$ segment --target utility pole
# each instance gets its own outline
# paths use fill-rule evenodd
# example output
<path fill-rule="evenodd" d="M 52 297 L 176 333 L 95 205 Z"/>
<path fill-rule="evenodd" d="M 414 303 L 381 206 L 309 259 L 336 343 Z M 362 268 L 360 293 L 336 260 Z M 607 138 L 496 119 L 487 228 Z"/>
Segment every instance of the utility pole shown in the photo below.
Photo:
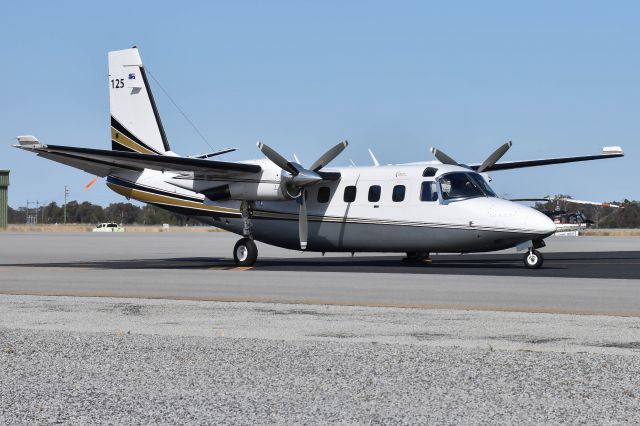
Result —
<path fill-rule="evenodd" d="M 26 219 L 26 224 L 32 225 L 37 224 L 38 206 L 39 205 L 38 201 L 34 202 L 29 202 L 31 201 L 27 200 Z M 35 203 L 36 205 L 35 214 L 31 214 L 31 210 L 29 206 Z"/>
<path fill-rule="evenodd" d="M 34 218 L 35 216 L 35 224 L 37 224 L 39 208 L 39 202 L 40 201 L 36 200 L 36 210 Z"/>
<path fill-rule="evenodd" d="M 64 224 L 66 224 L 67 220 L 67 198 L 69 194 L 69 192 L 67 187 L 65 184 L 64 191 Z"/>

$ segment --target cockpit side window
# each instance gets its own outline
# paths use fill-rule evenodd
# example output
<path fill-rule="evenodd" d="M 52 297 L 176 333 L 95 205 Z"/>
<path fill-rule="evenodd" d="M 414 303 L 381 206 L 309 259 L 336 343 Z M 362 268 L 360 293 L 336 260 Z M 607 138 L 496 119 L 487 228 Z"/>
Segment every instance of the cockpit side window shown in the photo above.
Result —
<path fill-rule="evenodd" d="M 480 182 L 469 174 L 460 172 L 461 173 L 450 173 L 443 176 L 439 179 L 443 200 L 464 199 L 469 198 L 490 196 L 488 190 L 486 194 L 481 187 L 488 186 L 485 181 L 481 186 Z M 493 191 L 489 192 L 493 195 Z"/>
<path fill-rule="evenodd" d="M 471 178 L 475 181 L 483 192 L 489 197 L 496 197 L 495 193 L 485 180 L 480 174 L 470 174 Z"/>

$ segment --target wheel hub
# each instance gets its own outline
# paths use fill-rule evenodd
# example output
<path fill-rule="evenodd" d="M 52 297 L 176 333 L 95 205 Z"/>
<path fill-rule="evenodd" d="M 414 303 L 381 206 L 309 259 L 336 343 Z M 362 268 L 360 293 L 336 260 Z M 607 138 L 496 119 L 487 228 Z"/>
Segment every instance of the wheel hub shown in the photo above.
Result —
<path fill-rule="evenodd" d="M 243 246 L 239 246 L 237 250 L 237 254 L 238 260 L 243 261 L 244 261 L 247 259 L 248 255 L 248 251 L 247 247 L 242 245 Z"/>

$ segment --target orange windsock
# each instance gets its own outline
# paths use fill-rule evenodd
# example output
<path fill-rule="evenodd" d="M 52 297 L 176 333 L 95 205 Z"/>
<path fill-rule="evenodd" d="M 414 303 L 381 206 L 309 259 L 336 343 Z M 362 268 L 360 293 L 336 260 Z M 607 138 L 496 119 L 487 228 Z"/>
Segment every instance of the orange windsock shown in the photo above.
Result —
<path fill-rule="evenodd" d="M 97 176 L 85 186 L 84 189 L 85 190 L 89 189 L 97 180 L 98 178 Z"/>

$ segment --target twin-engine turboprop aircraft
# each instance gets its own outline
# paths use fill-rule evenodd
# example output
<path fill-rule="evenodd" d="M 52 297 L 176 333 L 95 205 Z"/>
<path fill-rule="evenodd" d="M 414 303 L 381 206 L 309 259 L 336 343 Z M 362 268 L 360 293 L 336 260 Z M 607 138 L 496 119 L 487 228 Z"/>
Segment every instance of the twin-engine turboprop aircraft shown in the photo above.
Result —
<path fill-rule="evenodd" d="M 369 167 L 325 167 L 348 146 L 346 140 L 331 148 L 308 167 L 286 159 L 262 142 L 257 145 L 267 159 L 232 162 L 206 160 L 229 150 L 185 158 L 171 151 L 138 50 L 134 48 L 109 53 L 109 78 L 112 150 L 45 145 L 32 136 L 20 136 L 16 147 L 34 152 L 38 155 L 107 178 L 107 185 L 118 194 L 157 206 L 242 235 L 233 251 L 235 262 L 242 266 L 254 265 L 258 254 L 254 240 L 286 248 L 318 252 L 405 252 L 409 260 L 425 260 L 431 252 L 450 253 L 486 252 L 515 247 L 528 249 L 523 261 L 527 268 L 539 268 L 544 259 L 536 249 L 544 246 L 544 238 L 555 232 L 556 226 L 547 216 L 531 208 L 497 197 L 483 176 L 485 172 L 624 156 L 620 147 L 605 148 L 600 155 L 498 163 L 511 146 L 511 142 L 502 145 L 481 164 L 462 165 L 437 149 L 431 150 L 439 162 L 405 164 Z"/>

